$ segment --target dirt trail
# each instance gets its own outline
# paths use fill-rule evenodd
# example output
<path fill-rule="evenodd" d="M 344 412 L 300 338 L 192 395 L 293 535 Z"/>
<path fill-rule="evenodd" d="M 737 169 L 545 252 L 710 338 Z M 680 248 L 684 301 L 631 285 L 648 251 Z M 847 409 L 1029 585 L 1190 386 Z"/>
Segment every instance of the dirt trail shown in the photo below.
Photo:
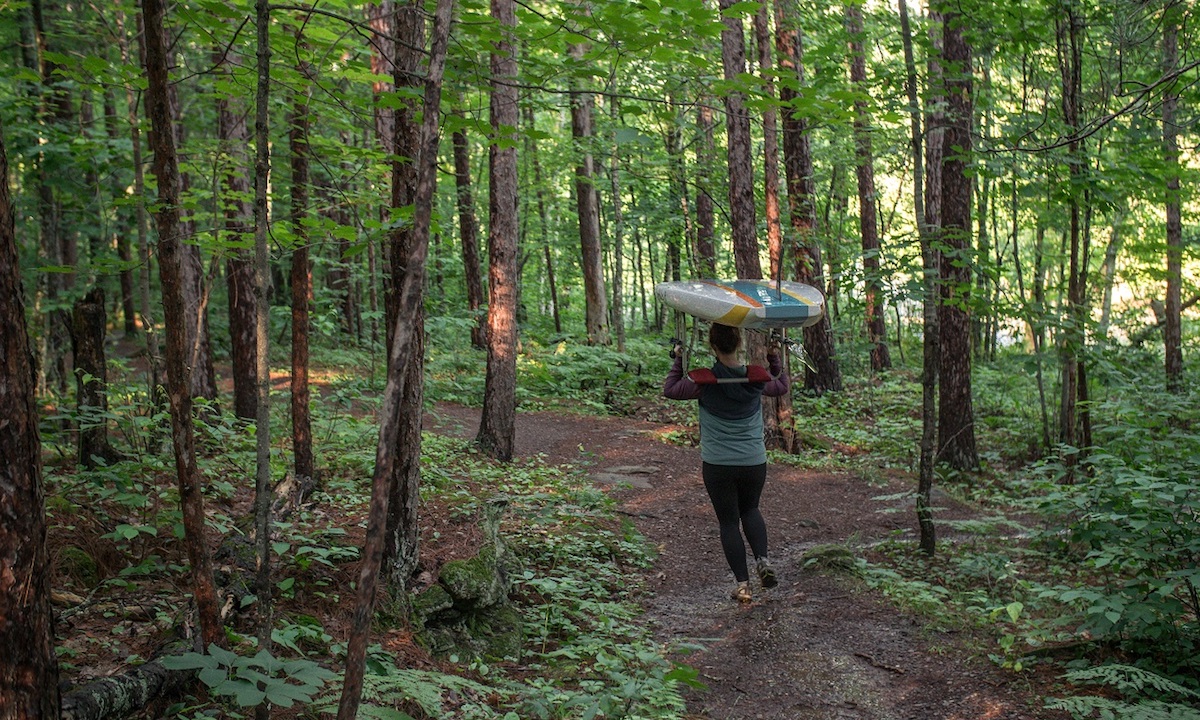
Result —
<path fill-rule="evenodd" d="M 715 519 L 699 478 L 699 450 L 666 444 L 658 436 L 670 426 L 620 418 L 600 418 L 548 413 L 524 413 L 517 421 L 517 455 L 545 455 L 547 463 L 586 463 L 598 483 L 611 483 L 621 508 L 660 552 L 648 583 L 647 616 L 660 639 L 699 643 L 705 649 L 682 660 L 698 669 L 707 689 L 688 693 L 690 717 L 707 719 L 918 720 L 1025 720 L 1054 717 L 1041 709 L 1036 690 L 982 658 L 971 657 L 957 637 L 931 631 L 853 582 L 833 574 L 800 569 L 803 552 L 821 543 L 870 542 L 916 526 L 913 512 L 880 514 L 885 504 L 871 499 L 889 492 L 855 477 L 771 466 L 762 505 L 770 537 L 772 559 L 780 573 L 781 585 L 770 591 L 755 590 L 754 603 L 740 607 L 727 597 L 733 581 L 721 554 Z M 430 414 L 427 430 L 473 436 L 480 411 L 446 404 Z"/>

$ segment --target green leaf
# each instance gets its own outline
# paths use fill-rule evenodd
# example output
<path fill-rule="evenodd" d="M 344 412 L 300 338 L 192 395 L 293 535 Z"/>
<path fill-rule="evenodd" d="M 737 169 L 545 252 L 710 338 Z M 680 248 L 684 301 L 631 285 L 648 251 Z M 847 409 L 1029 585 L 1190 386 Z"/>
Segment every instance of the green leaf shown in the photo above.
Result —
<path fill-rule="evenodd" d="M 158 662 L 165 668 L 173 670 L 182 670 L 212 668 L 216 668 L 218 664 L 216 659 L 208 655 L 204 655 L 194 652 L 190 652 L 182 655 L 162 657 Z"/>

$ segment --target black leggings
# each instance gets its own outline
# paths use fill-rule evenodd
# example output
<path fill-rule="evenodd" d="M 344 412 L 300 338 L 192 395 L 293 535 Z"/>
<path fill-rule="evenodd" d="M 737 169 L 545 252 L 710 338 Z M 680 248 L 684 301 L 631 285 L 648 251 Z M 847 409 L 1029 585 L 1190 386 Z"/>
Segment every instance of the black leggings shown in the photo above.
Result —
<path fill-rule="evenodd" d="M 743 531 L 755 558 L 766 558 L 768 549 L 766 526 L 759 509 L 759 500 L 765 483 L 767 467 L 765 463 L 757 466 L 731 466 L 702 463 L 702 472 L 704 483 L 719 523 L 721 543 L 726 559 L 738 582 L 746 582 L 749 578 L 745 548 L 742 537 Z"/>

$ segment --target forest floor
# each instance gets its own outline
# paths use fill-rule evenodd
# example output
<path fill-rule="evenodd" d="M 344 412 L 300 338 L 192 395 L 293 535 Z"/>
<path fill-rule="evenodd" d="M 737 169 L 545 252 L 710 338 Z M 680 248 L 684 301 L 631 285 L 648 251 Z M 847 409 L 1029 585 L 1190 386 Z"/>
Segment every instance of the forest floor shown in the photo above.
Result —
<path fill-rule="evenodd" d="M 916 527 L 915 512 L 888 512 L 896 503 L 874 499 L 913 487 L 913 480 L 902 473 L 869 483 L 851 473 L 814 472 L 772 464 L 762 502 L 780 586 L 764 592 L 755 585 L 753 603 L 740 606 L 729 598 L 733 580 L 721 553 L 717 525 L 702 484 L 698 449 L 662 441 L 665 433 L 688 435 L 694 428 L 636 419 L 530 411 L 517 417 L 516 454 L 523 457 L 541 456 L 549 464 L 585 464 L 595 482 L 609 486 L 620 507 L 659 553 L 646 585 L 646 617 L 660 641 L 700 645 L 704 649 L 679 660 L 696 668 L 706 688 L 686 692 L 690 717 L 707 719 L 868 720 L 1020 720 L 1061 717 L 1040 707 L 1055 680 L 1049 668 L 1016 674 L 998 667 L 985 656 L 995 648 L 995 640 L 966 631 L 943 631 L 927 619 L 901 611 L 852 576 L 804 568 L 804 553 L 823 544 L 848 544 L 857 555 L 869 554 L 872 543 Z M 479 410 L 439 404 L 426 420 L 426 430 L 470 437 L 478 428 Z M 942 496 L 942 514 L 969 518 L 975 510 Z"/>

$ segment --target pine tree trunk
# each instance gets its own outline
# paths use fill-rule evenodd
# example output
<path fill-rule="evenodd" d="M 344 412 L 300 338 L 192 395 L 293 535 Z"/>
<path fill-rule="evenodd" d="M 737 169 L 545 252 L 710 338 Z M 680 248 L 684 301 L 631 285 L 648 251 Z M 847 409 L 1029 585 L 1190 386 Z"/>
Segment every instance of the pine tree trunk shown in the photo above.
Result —
<path fill-rule="evenodd" d="M 768 107 L 762 114 L 764 141 L 763 150 L 765 211 L 772 278 L 783 280 L 783 241 L 780 214 L 779 185 L 779 149 L 777 116 L 774 108 Z M 795 437 L 793 425 L 791 395 L 763 399 L 764 435 L 768 448 L 791 452 L 795 451 Z M 764 82 L 763 92 L 770 99 L 774 99 L 773 65 L 768 5 L 764 1 L 753 19 L 759 70 Z M 790 372 L 787 353 L 783 356 L 784 372 Z"/>
<path fill-rule="evenodd" d="M 922 384 L 922 430 L 919 446 L 919 465 L 916 507 L 920 535 L 919 546 L 925 554 L 932 556 L 936 549 L 936 528 L 933 521 L 931 497 L 934 475 L 937 414 L 936 409 L 938 358 L 937 310 L 937 264 L 930 231 L 926 221 L 924 202 L 924 172 L 920 100 L 907 0 L 899 0 L 899 13 L 903 51 L 906 72 L 905 81 L 910 113 L 910 141 L 912 165 L 914 216 L 921 248 L 923 272 L 923 361 Z"/>
<path fill-rule="evenodd" d="M 867 85 L 863 22 L 861 7 L 852 2 L 845 5 L 845 21 L 850 40 L 851 80 L 856 89 L 854 129 L 859 208 L 859 222 L 863 257 L 865 314 L 867 337 L 871 347 L 871 368 L 877 372 L 892 367 L 888 348 L 883 308 L 883 292 L 880 267 L 881 246 L 878 229 L 872 144 L 866 97 L 868 92 Z"/>
<path fill-rule="evenodd" d="M 159 185 L 155 217 L 158 233 L 159 260 L 166 325 L 166 349 L 168 393 L 171 411 L 173 445 L 187 552 L 192 574 L 192 590 L 199 614 L 202 638 L 206 645 L 226 643 L 219 615 L 206 529 L 201 477 L 196 463 L 194 434 L 192 424 L 192 400 L 187 327 L 190 320 L 185 316 L 183 260 L 179 207 L 181 183 L 174 139 L 174 118 L 168 73 L 168 50 L 164 25 L 164 0 L 144 0 L 142 7 L 145 27 L 146 109 L 151 125 L 150 145 L 154 154 L 152 169 Z"/>
<path fill-rule="evenodd" d="M 613 219 L 612 226 L 613 284 L 611 323 L 615 328 L 618 352 L 625 353 L 626 334 L 624 316 L 623 280 L 624 250 L 624 220 L 620 179 L 620 146 L 616 139 L 616 132 L 620 122 L 619 100 L 612 98 L 610 104 L 614 138 L 609 171 L 612 199 L 612 211 Z"/>
<path fill-rule="evenodd" d="M 230 357 L 233 386 L 233 411 L 236 417 L 252 421 L 257 416 L 255 313 L 255 296 L 253 254 L 247 249 L 232 249 L 226 264 L 226 276 L 229 304 Z M 246 122 L 246 107 L 229 95 L 219 95 L 217 101 L 219 155 L 225 160 L 222 170 L 222 189 L 226 196 L 219 199 L 219 203 L 224 209 L 226 242 L 243 242 L 251 235 L 253 228 L 253 208 L 250 198 L 250 183 L 246 150 L 249 146 L 249 133 Z M 214 59 L 214 68 L 220 75 L 233 76 L 232 62 L 225 50 L 217 50 Z"/>
<path fill-rule="evenodd" d="M 122 457 L 109 443 L 107 428 L 107 376 L 104 344 L 107 320 L 103 288 L 96 287 L 75 303 L 73 309 L 72 351 L 77 395 L 77 407 L 80 417 L 78 456 L 80 465 L 90 469 L 96 467 L 98 458 L 108 465 Z"/>
<path fill-rule="evenodd" d="M 309 300 L 312 290 L 312 282 L 308 248 L 308 234 L 304 223 L 309 211 L 309 148 L 308 142 L 310 89 L 295 92 L 290 120 L 289 141 L 291 156 L 291 224 L 296 243 L 291 263 L 292 322 L 291 333 L 291 403 L 294 476 L 301 488 L 312 487 L 316 479 L 316 472 L 311 427 L 309 379 Z M 306 74 L 308 68 L 301 66 L 301 74 Z"/>
<path fill-rule="evenodd" d="M 389 355 L 387 383 L 380 412 L 380 428 L 365 544 L 358 582 L 356 602 L 347 648 L 343 688 L 337 715 L 338 720 L 354 720 L 361 700 L 366 657 L 379 575 L 385 552 L 388 519 L 398 442 L 401 432 L 403 406 L 411 364 L 409 356 L 420 350 L 413 337 L 421 333 L 417 313 L 423 302 L 423 288 L 437 175 L 438 137 L 438 111 L 454 0 L 438 0 L 433 20 L 433 28 L 424 88 L 423 119 L 415 159 L 419 163 L 417 189 L 415 194 L 411 244 L 403 264 L 408 271 L 400 282 L 398 306 Z M 419 448 L 409 448 L 408 452 L 419 455 Z"/>
<path fill-rule="evenodd" d="M 1176 118 L 1180 90 L 1172 84 L 1164 92 L 1162 107 L 1163 154 L 1166 171 L 1166 264 L 1167 270 L 1165 308 L 1164 343 L 1166 384 L 1169 391 L 1180 394 L 1184 388 L 1184 371 L 1182 350 L 1181 298 L 1183 243 L 1181 213 L 1180 149 L 1178 139 L 1179 129 Z M 1164 75 L 1177 71 L 1178 62 L 1178 41 L 1180 5 L 1166 2 L 1164 13 L 1162 49 L 1162 67 Z"/>
<path fill-rule="evenodd" d="M 402 369 L 405 376 L 388 509 L 384 560 L 389 586 L 399 590 L 407 587 L 409 577 L 417 565 L 419 533 L 417 514 L 419 504 L 421 423 L 423 413 L 424 309 L 418 304 L 407 319 L 413 326 L 406 366 Z M 415 204 L 420 180 L 418 164 L 422 147 L 422 128 L 418 121 L 421 105 L 412 98 L 395 109 L 394 146 L 397 158 L 392 167 L 392 211 Z M 422 49 L 425 43 L 425 24 L 423 4 L 416 0 L 395 3 L 394 30 L 396 34 L 394 83 L 397 88 L 408 87 L 415 93 L 421 84 Z M 401 289 L 415 271 L 423 289 L 425 263 L 415 270 L 408 261 L 417 242 L 428 244 L 428 236 L 422 240 L 417 237 L 415 224 L 393 230 L 389 238 L 391 265 L 391 303 L 387 312 L 388 328 L 394 331 L 400 311 Z M 389 348 L 395 341 L 389 334 Z"/>
<path fill-rule="evenodd" d="M 757 279 L 762 277 L 756 233 L 756 208 L 754 192 L 754 178 L 749 114 L 746 110 L 744 92 L 731 88 L 724 97 L 727 119 L 727 143 L 729 182 L 729 211 L 735 266 L 738 278 Z M 732 84 L 741 82 L 740 78 L 746 71 L 744 26 L 738 14 L 726 12 L 736 4 L 735 0 L 720 0 L 723 24 L 722 35 L 722 62 L 725 81 Z"/>
<path fill-rule="evenodd" d="M 535 200 L 538 214 L 540 239 L 546 271 L 546 275 L 550 297 L 550 303 L 556 334 L 561 335 L 562 331 L 558 292 L 550 243 L 549 222 L 545 198 L 546 192 L 543 184 L 542 171 L 536 144 L 527 137 L 525 148 L 529 154 L 534 176 L 534 186 Z M 536 128 L 533 107 L 527 106 L 522 109 L 527 131 L 531 132 Z"/>
<path fill-rule="evenodd" d="M 785 179 L 787 190 L 794 274 L 797 280 L 823 290 L 824 286 L 820 248 L 816 238 L 816 209 L 814 199 L 813 168 L 807 120 L 791 112 L 784 112 L 782 124 Z M 804 87 L 803 47 L 798 25 L 798 12 L 792 0 L 776 0 L 776 46 L 781 74 L 790 81 L 780 83 L 780 101 L 786 109 L 801 98 L 795 87 Z M 816 394 L 842 390 L 842 381 L 833 340 L 829 308 L 827 308 L 819 323 L 804 329 L 804 347 L 812 365 L 805 370 L 805 389 Z"/>
<path fill-rule="evenodd" d="M 518 197 L 517 157 L 514 145 L 500 146 L 506 128 L 516 128 L 518 123 L 518 91 L 513 81 L 518 74 L 513 34 L 516 26 L 515 0 L 491 0 L 491 13 L 501 32 L 491 57 L 492 80 L 490 110 L 491 125 L 494 136 L 489 152 L 489 273 L 488 344 L 483 410 L 476 441 L 487 454 L 505 462 L 512 458 L 515 438 L 517 335 L 516 314 L 517 254 L 516 242 L 518 227 L 517 209 Z"/>
<path fill-rule="evenodd" d="M 700 97 L 697 109 L 697 125 L 700 137 L 696 146 L 697 184 L 695 205 L 696 219 L 696 241 L 695 253 L 700 277 L 716 278 L 716 251 L 714 243 L 715 221 L 713 202 L 711 191 L 712 183 L 711 172 L 716 163 L 715 153 L 713 108 L 709 104 L 711 97 Z"/>
<path fill-rule="evenodd" d="M 947 116 L 943 141 L 947 151 L 941 160 L 941 226 L 938 236 L 945 250 L 940 262 L 940 300 L 937 323 L 940 343 L 938 420 L 939 460 L 956 469 L 973 471 L 978 465 L 973 418 L 969 303 L 970 287 L 971 182 L 967 175 L 967 162 L 971 149 L 972 90 L 970 50 L 963 36 L 964 17 L 946 11 L 943 17 L 943 44 Z"/>
<path fill-rule="evenodd" d="M 9 176 L 3 124 L 0 120 L 0 317 L 7 319 L 0 323 L 0 418 L 0 448 L 4 448 L 4 461 L 0 463 L 0 614 L 4 627 L 0 638 L 0 717 L 56 720 L 59 716 L 58 663 L 54 647 L 54 617 L 50 602 L 51 573 L 46 544 L 46 528 L 38 414 L 32 358 L 25 322 L 24 296 L 8 181 Z"/>
<path fill-rule="evenodd" d="M 610 334 L 600 235 L 598 199 L 595 183 L 594 159 L 591 144 L 593 140 L 593 99 L 592 94 L 579 89 L 576 81 L 572 79 L 570 94 L 572 133 L 576 148 L 577 158 L 575 187 L 585 296 L 585 325 L 589 345 L 609 345 Z M 581 44 L 572 44 L 569 49 L 571 56 L 579 62 L 587 49 Z"/>
<path fill-rule="evenodd" d="M 465 130 L 459 130 L 453 133 L 453 150 L 462 259 L 468 306 L 472 317 L 471 340 L 473 346 L 482 349 L 486 346 L 481 310 L 484 298 L 480 266 L 478 231 L 471 182 L 469 144 Z"/>

